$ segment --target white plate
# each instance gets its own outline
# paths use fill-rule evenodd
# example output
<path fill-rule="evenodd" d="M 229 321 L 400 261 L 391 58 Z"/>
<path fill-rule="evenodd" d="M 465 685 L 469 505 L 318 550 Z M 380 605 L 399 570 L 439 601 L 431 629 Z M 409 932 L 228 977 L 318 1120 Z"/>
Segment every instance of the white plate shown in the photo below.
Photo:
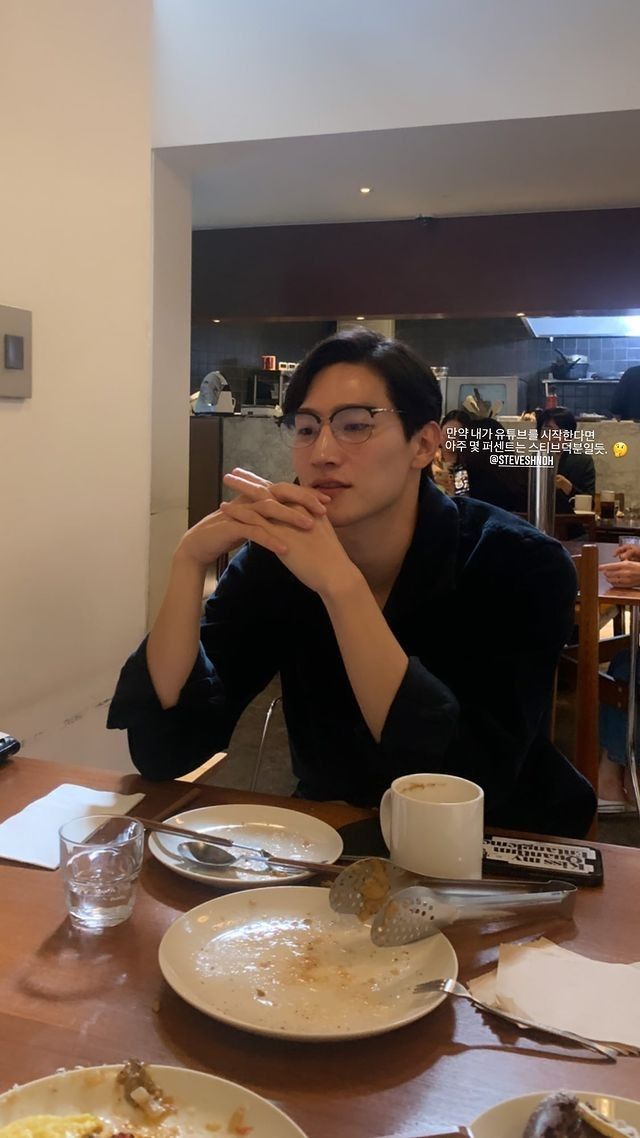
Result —
<path fill-rule="evenodd" d="M 442 934 L 400 948 L 375 948 L 370 939 L 370 929 L 352 916 L 339 915 L 330 910 L 328 889 L 296 886 L 286 890 L 274 889 L 232 893 L 209 901 L 182 915 L 167 931 L 159 947 L 159 965 L 167 982 L 182 998 L 211 1017 L 259 1034 L 301 1040 L 339 1040 L 377 1035 L 407 1024 L 429 1013 L 446 997 L 413 995 L 414 984 L 431 979 L 458 976 L 457 960 L 451 944 Z"/>
<path fill-rule="evenodd" d="M 343 852 L 343 842 L 337 831 L 324 822 L 303 812 L 262 805 L 233 804 L 209 807 L 184 812 L 166 820 L 167 824 L 232 839 L 254 848 L 263 848 L 286 857 L 333 863 Z M 257 862 L 244 862 L 226 868 L 202 866 L 179 853 L 178 848 L 182 838 L 154 832 L 149 839 L 149 849 L 159 861 L 185 877 L 232 889 L 303 880 L 309 876 L 309 872 L 297 872 L 278 867 L 267 870 Z"/>
<path fill-rule="evenodd" d="M 233 1112 L 239 1107 L 245 1108 L 246 1125 L 253 1127 L 250 1138 L 305 1138 L 303 1131 L 277 1108 L 260 1096 L 237 1084 L 202 1072 L 176 1067 L 149 1065 L 150 1073 L 160 1088 L 174 1099 L 176 1110 L 163 1123 L 149 1124 L 142 1115 L 125 1101 L 115 1079 L 120 1065 L 68 1070 L 15 1088 L 0 1096 L 0 1128 L 23 1116 L 46 1113 L 58 1115 L 91 1113 L 119 1127 L 140 1131 L 143 1127 L 149 1138 L 201 1138 L 212 1131 L 215 1124 L 221 1123 L 220 1138 L 228 1134 L 226 1126 Z"/>
<path fill-rule="evenodd" d="M 577 516 L 581 516 L 594 515 L 595 512 L 592 510 L 579 510 L 575 509 L 573 513 Z"/>
<path fill-rule="evenodd" d="M 480 1115 L 470 1124 L 475 1138 L 521 1138 L 528 1119 L 542 1099 L 557 1091 L 539 1092 L 503 1101 Z M 636 1101 L 587 1091 L 573 1091 L 578 1097 L 598 1110 L 607 1117 L 623 1120 L 637 1128 L 640 1127 L 640 1103 Z"/>

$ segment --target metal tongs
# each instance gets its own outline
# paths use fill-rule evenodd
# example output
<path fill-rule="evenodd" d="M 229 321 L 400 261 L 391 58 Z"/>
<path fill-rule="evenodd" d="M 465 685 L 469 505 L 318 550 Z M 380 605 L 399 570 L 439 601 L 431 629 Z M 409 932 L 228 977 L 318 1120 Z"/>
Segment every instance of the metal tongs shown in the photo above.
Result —
<path fill-rule="evenodd" d="M 428 938 L 449 925 L 462 920 L 497 921 L 530 911 L 569 918 L 573 913 L 577 890 L 575 885 L 559 881 L 532 882 L 513 879 L 492 881 L 431 878 L 411 873 L 382 858 L 366 858 L 348 867 L 333 881 L 330 891 L 330 906 L 336 912 L 356 915 L 363 922 L 372 917 L 371 938 L 374 944 L 381 947 L 399 946 Z"/>

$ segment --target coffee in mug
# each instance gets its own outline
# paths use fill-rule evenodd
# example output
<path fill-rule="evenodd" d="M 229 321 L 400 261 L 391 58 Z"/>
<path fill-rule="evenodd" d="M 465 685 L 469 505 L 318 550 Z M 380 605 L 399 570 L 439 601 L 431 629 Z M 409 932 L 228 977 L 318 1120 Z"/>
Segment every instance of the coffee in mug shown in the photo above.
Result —
<path fill-rule="evenodd" d="M 384 839 L 394 863 L 410 871 L 434 877 L 480 879 L 482 870 L 484 807 L 484 793 L 481 787 L 467 779 L 445 774 L 411 774 L 395 779 L 383 796 L 380 806 L 380 823 Z"/>

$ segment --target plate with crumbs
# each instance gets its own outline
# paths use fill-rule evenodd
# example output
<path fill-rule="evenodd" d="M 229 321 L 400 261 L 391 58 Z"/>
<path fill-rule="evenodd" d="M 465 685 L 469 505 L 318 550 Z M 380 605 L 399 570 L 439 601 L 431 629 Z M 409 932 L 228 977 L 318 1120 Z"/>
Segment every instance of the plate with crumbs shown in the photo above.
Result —
<path fill-rule="evenodd" d="M 375 947 L 370 939 L 370 928 L 350 915 L 337 914 L 330 909 L 328 889 L 294 885 L 286 890 L 273 888 L 231 893 L 212 899 L 179 917 L 168 929 L 159 947 L 159 964 L 166 981 L 180 997 L 207 1015 L 244 1030 L 273 1037 L 306 1041 L 348 1040 L 377 1035 L 410 1023 L 430 1013 L 447 997 L 443 994 L 417 995 L 412 991 L 416 983 L 445 976 L 456 978 L 458 971 L 456 955 L 448 939 L 440 933 L 424 941 L 392 949 Z"/>

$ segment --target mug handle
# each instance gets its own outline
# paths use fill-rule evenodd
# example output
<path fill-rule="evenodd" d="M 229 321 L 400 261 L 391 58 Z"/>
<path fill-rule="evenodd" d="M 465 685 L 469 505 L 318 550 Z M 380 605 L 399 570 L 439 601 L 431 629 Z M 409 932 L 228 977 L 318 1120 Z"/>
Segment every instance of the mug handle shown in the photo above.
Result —
<path fill-rule="evenodd" d="M 389 787 L 384 793 L 380 802 L 379 815 L 379 820 L 383 838 L 390 851 L 391 827 L 391 790 Z"/>

